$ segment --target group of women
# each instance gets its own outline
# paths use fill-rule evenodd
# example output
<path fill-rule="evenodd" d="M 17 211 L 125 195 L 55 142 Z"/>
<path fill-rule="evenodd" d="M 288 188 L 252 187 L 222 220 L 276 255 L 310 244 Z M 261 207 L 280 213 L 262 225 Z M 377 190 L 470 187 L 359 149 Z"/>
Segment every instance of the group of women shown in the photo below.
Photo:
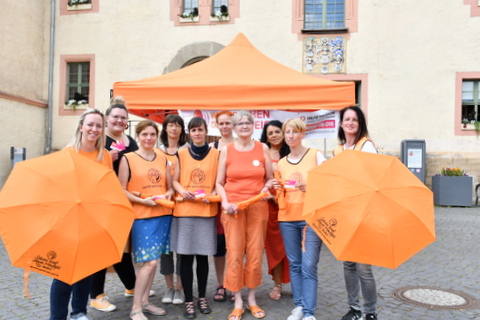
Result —
<path fill-rule="evenodd" d="M 114 267 L 125 287 L 125 295 L 134 297 L 130 316 L 131 320 L 146 320 L 145 314 L 161 316 L 167 312 L 149 301 L 158 259 L 168 287 L 163 302 L 185 303 L 184 318 L 196 319 L 196 311 L 207 315 L 212 311 L 205 296 L 209 270 L 208 256 L 214 256 L 218 285 L 214 297 L 215 301 L 227 301 L 227 289 L 234 304 L 228 320 L 240 320 L 246 308 L 254 318 L 265 318 L 266 312 L 256 303 L 256 289 L 262 282 L 262 258 L 266 248 L 269 273 L 274 281 L 269 297 L 276 301 L 282 297 L 282 284 L 291 282 L 294 306 L 289 320 L 314 320 L 317 297 L 317 269 L 322 241 L 301 217 L 308 171 L 326 160 L 318 150 L 302 146 L 306 131 L 305 123 L 299 119 L 289 119 L 284 123 L 274 120 L 264 126 L 261 142 L 253 140 L 254 120 L 250 112 L 240 111 L 234 115 L 227 111 L 218 113 L 215 119 L 222 137 L 217 143 L 207 144 L 208 125 L 201 117 L 194 117 L 187 125 L 192 144 L 186 143 L 183 119 L 177 115 L 167 116 L 160 132 L 156 123 L 148 120 L 142 121 L 135 127 L 137 142 L 123 133 L 127 126 L 128 113 L 123 101 L 116 101 L 107 109 L 106 118 L 99 110 L 89 110 L 81 116 L 73 147 L 80 154 L 115 170 L 135 213 L 135 218 L 126 252 L 132 252 L 134 263 L 143 263 L 135 276 L 130 253 L 125 253 L 123 259 Z M 53 281 L 51 291 L 51 320 L 66 320 L 68 313 L 68 303 L 72 293 L 71 319 L 88 320 L 86 308 L 90 294 L 90 306 L 103 311 L 115 310 L 103 291 L 106 270 L 102 270 L 70 286 L 58 280 Z M 376 319 L 376 289 L 371 266 L 344 261 L 345 279 L 350 309 L 342 320 L 361 319 L 359 292 L 361 288 L 365 303 L 366 320 Z M 356 107 L 349 107 L 341 111 L 340 146 L 335 150 L 335 154 L 347 149 L 377 152 L 373 144 L 369 139 L 365 119 L 361 110 Z M 198 300 L 195 307 L 193 299 L 194 272 L 197 278 Z M 241 295 L 244 287 L 248 289 L 245 306 Z M 174 210 L 168 207 L 163 200 L 175 201 Z M 174 286 L 174 272 L 177 276 L 177 287 Z M 176 269 L 172 253 L 176 253 Z M 163 144 L 156 148 L 159 138 Z"/>

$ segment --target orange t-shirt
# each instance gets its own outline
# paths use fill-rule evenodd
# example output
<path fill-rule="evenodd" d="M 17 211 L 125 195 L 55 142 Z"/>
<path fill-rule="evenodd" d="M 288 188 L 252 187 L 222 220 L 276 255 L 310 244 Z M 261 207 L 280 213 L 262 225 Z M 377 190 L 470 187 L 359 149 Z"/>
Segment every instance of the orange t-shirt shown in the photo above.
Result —
<path fill-rule="evenodd" d="M 263 144 L 257 141 L 254 141 L 254 148 L 250 151 L 242 152 L 235 149 L 234 143 L 227 145 L 226 174 L 224 187 L 229 202 L 237 202 L 249 199 L 259 194 L 262 189 L 265 185 L 265 158 L 263 150 Z"/>
<path fill-rule="evenodd" d="M 307 180 L 308 171 L 316 167 L 317 165 L 317 149 L 308 149 L 308 150 L 303 157 L 298 163 L 292 163 L 288 161 L 287 156 L 278 161 L 278 165 L 283 181 L 288 180 L 298 182 Z M 305 194 L 297 188 L 285 188 L 285 195 L 284 199 L 286 206 L 279 209 L 278 217 L 278 221 L 303 221 L 304 219 L 302 216 Z"/>
<path fill-rule="evenodd" d="M 97 161 L 98 151 L 96 150 L 91 152 L 87 152 L 80 149 L 77 153 L 106 167 L 113 170 L 113 163 L 111 155 L 106 149 L 102 149 L 103 156 L 103 160 L 100 162 Z M 73 147 L 70 148 L 74 149 Z"/>
<path fill-rule="evenodd" d="M 211 147 L 205 159 L 197 160 L 191 157 L 188 149 L 179 150 L 178 154 L 180 169 L 180 177 L 179 182 L 185 190 L 193 192 L 203 190 L 205 195 L 211 195 L 215 188 L 219 151 Z M 202 203 L 195 203 L 187 201 L 183 202 L 178 202 L 175 207 L 173 214 L 176 217 L 214 217 L 217 213 L 217 203 L 212 203 L 208 204 Z"/>
<path fill-rule="evenodd" d="M 167 160 L 162 152 L 155 152 L 156 156 L 152 161 L 146 160 L 136 153 L 132 152 L 124 155 L 129 165 L 130 174 L 130 178 L 127 184 L 127 190 L 130 192 L 138 192 L 153 195 L 164 195 L 167 190 L 166 174 L 167 170 Z M 137 203 L 132 203 L 133 209 L 136 215 L 134 219 L 143 219 L 150 218 L 172 214 L 172 210 L 160 205 L 152 207 L 147 206 Z"/>

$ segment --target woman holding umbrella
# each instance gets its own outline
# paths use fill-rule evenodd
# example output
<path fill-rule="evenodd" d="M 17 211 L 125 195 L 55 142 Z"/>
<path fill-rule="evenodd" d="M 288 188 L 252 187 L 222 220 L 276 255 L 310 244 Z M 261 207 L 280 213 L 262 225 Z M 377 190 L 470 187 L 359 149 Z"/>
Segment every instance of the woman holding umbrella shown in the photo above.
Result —
<path fill-rule="evenodd" d="M 206 143 L 207 127 L 205 120 L 199 117 L 194 117 L 189 121 L 188 128 L 192 143 L 190 148 L 179 150 L 178 155 L 179 159 L 176 164 L 173 185 L 178 194 L 187 201 L 177 203 L 173 215 L 171 238 L 172 251 L 181 254 L 180 273 L 185 295 L 185 318 L 190 319 L 197 318 L 193 302 L 193 281 L 194 277 L 193 268 L 194 260 L 196 260 L 196 273 L 198 284 L 198 308 L 202 314 L 209 314 L 211 310 L 206 299 L 206 290 L 209 270 L 208 257 L 216 252 L 216 218 L 218 207 L 216 203 L 211 203 L 205 199 L 198 203 L 193 202 L 200 195 L 210 195 L 215 194 L 215 184 L 219 151 Z"/>
<path fill-rule="evenodd" d="M 244 311 L 241 290 L 244 286 L 248 286 L 248 309 L 255 318 L 264 318 L 266 314 L 256 303 L 256 287 L 262 283 L 262 261 L 266 228 L 268 217 L 268 204 L 264 201 L 257 202 L 240 211 L 236 203 L 249 199 L 269 190 L 272 186 L 272 172 L 270 154 L 267 146 L 257 141 L 252 140 L 254 121 L 252 114 L 245 111 L 239 111 L 233 118 L 234 129 L 237 136 L 236 140 L 222 149 L 220 155 L 216 186 L 217 193 L 221 196 L 223 210 L 222 221 L 225 231 L 227 250 L 227 265 L 225 277 L 225 288 L 234 293 L 235 297 L 235 308 L 229 316 L 229 320 L 240 320 Z M 268 200 L 267 196 L 261 200 Z"/>
<path fill-rule="evenodd" d="M 279 209 L 278 205 L 274 199 L 269 199 L 269 217 L 267 226 L 267 230 L 265 242 L 265 246 L 268 265 L 268 273 L 273 276 L 274 286 L 269 296 L 272 300 L 279 300 L 282 295 L 282 283 L 290 283 L 288 262 L 278 221 L 278 213 Z M 273 172 L 278 172 L 278 161 L 290 153 L 290 150 L 285 141 L 282 129 L 282 123 L 277 120 L 272 120 L 265 124 L 262 133 L 260 141 L 269 147 Z"/>
<path fill-rule="evenodd" d="M 172 196 L 170 169 L 167 160 L 163 154 L 154 150 L 158 136 L 158 127 L 153 121 L 145 120 L 138 123 L 136 127 L 137 139 L 140 145 L 137 151 L 126 154 L 120 161 L 119 172 L 119 179 L 132 206 L 136 215 L 131 234 L 134 259 L 136 263 L 143 262 L 136 279 L 133 304 L 130 316 L 131 320 L 145 320 L 144 312 L 161 316 L 166 314 L 165 310 L 155 306 L 149 302 L 149 294 L 154 277 L 158 259 L 162 253 L 169 253 L 170 224 L 172 219 L 171 210 L 156 203 L 156 198 L 165 198 L 169 200 Z M 151 194 L 144 199 L 133 194 L 138 192 Z"/>
<path fill-rule="evenodd" d="M 283 238 L 289 240 L 284 243 L 289 262 L 291 284 L 295 307 L 287 320 L 315 320 L 314 313 L 316 308 L 318 279 L 317 278 L 317 267 L 322 241 L 311 227 L 307 225 L 302 215 L 308 171 L 321 164 L 325 159 L 319 151 L 302 145 L 302 141 L 306 133 L 306 125 L 301 119 L 289 119 L 284 122 L 283 129 L 285 140 L 290 149 L 290 153 L 278 162 L 278 166 L 282 181 L 275 181 L 275 186 L 285 185 L 276 192 L 283 192 L 283 199 L 279 203 L 278 221 Z M 305 250 L 301 250 L 303 242 Z"/>
<path fill-rule="evenodd" d="M 350 310 L 342 317 L 342 320 L 355 320 L 363 318 L 359 302 L 359 293 L 361 288 L 364 301 L 364 312 L 366 313 L 365 320 L 377 320 L 376 307 L 377 298 L 376 285 L 371 265 L 344 261 L 344 274 Z M 340 127 L 338 133 L 338 138 L 341 144 L 334 150 L 334 156 L 347 149 L 362 151 L 366 152 L 377 153 L 377 150 L 371 140 L 369 140 L 367 127 L 365 117 L 361 109 L 355 106 L 351 106 L 340 111 Z"/>
<path fill-rule="evenodd" d="M 113 169 L 111 154 L 104 148 L 105 142 L 104 121 L 104 116 L 98 109 L 93 109 L 87 111 L 81 115 L 76 131 L 74 141 L 69 148 L 73 148 L 76 152 L 108 168 Z M 50 297 L 50 305 L 51 313 L 50 320 L 66 320 L 68 315 L 68 304 L 72 296 L 72 310 L 70 316 L 71 319 L 82 320 L 88 320 L 86 308 L 87 308 L 88 298 L 93 276 L 89 276 L 74 284 L 70 285 L 58 280 L 54 279 L 51 286 Z"/>

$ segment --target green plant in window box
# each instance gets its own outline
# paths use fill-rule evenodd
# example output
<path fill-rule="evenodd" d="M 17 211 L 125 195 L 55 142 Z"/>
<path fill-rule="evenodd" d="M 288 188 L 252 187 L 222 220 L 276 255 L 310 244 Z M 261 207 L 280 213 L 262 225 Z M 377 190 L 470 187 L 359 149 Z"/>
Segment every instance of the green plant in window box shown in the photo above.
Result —
<path fill-rule="evenodd" d="M 223 20 L 229 17 L 228 8 L 227 6 L 223 5 L 220 8 L 220 10 L 216 12 L 211 14 L 212 19 L 213 18 L 217 18 L 219 20 Z"/>
<path fill-rule="evenodd" d="M 192 11 L 188 13 L 187 11 L 180 15 L 181 18 L 190 18 L 193 22 L 194 20 L 194 18 L 198 17 L 198 9 L 196 6 Z"/>
<path fill-rule="evenodd" d="M 74 97 L 74 99 L 71 99 L 66 102 L 65 105 L 72 108 L 75 112 L 77 108 L 77 107 L 83 105 L 87 105 L 88 103 L 88 98 L 85 96 L 77 92 L 75 92 Z"/>
<path fill-rule="evenodd" d="M 89 0 L 69 0 L 68 2 L 68 6 L 75 6 L 81 4 L 89 4 L 93 1 Z"/>

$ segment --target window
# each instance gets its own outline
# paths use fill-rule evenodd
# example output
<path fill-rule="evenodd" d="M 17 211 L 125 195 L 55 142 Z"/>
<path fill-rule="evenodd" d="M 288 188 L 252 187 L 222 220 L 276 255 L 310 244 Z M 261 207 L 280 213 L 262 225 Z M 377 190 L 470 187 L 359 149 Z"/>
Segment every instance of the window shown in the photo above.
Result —
<path fill-rule="evenodd" d="M 467 79 L 469 80 L 463 80 L 462 85 L 462 107 L 461 118 L 463 123 L 480 120 L 479 114 L 480 96 L 480 80 Z"/>
<path fill-rule="evenodd" d="M 345 5 L 344 0 L 305 0 L 304 21 L 304 29 L 307 30 L 336 29 L 341 29 L 345 28 Z"/>
<path fill-rule="evenodd" d="M 189 15 L 198 16 L 198 0 L 183 0 L 183 15 Z"/>
<path fill-rule="evenodd" d="M 217 14 L 219 12 L 223 13 L 224 12 L 228 12 L 228 0 L 213 0 L 213 4 L 212 11 L 213 14 Z M 221 7 L 224 6 L 223 8 Z"/>
<path fill-rule="evenodd" d="M 67 80 L 66 101 L 73 100 L 78 102 L 82 100 L 88 102 L 90 83 L 90 62 L 71 62 L 67 64 Z"/>

